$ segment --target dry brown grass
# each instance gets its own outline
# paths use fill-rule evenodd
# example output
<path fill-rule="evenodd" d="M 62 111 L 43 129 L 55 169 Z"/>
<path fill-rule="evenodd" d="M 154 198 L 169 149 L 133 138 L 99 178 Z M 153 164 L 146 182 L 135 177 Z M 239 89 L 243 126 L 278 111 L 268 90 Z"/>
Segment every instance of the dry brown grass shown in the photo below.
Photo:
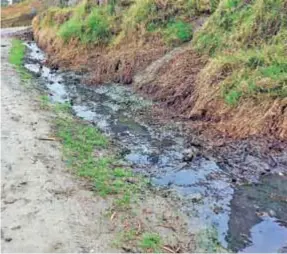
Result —
<path fill-rule="evenodd" d="M 32 12 L 33 9 L 37 10 L 37 12 L 41 11 L 43 9 L 43 5 L 41 1 L 39 0 L 26 0 L 26 1 L 3 8 L 1 8 L 1 27 L 25 26 L 30 25 L 34 15 Z"/>
<path fill-rule="evenodd" d="M 35 38 L 39 44 L 49 54 L 49 64 L 77 70 L 86 71 L 91 74 L 86 81 L 91 84 L 112 82 L 133 83 L 135 75 L 142 72 L 146 75 L 141 80 L 140 84 L 136 83 L 136 88 L 155 100 L 160 101 L 173 115 L 192 120 L 192 123 L 202 127 L 201 129 L 216 130 L 228 135 L 238 138 L 247 137 L 251 135 L 267 135 L 282 139 L 287 139 L 287 103 L 286 98 L 258 97 L 247 97 L 241 100 L 239 105 L 228 105 L 222 98 L 222 84 L 230 75 L 232 71 L 229 64 L 218 64 L 215 59 L 200 55 L 191 46 L 184 46 L 182 51 L 173 55 L 166 61 L 162 57 L 171 50 L 164 42 L 160 34 L 154 33 L 150 34 L 142 31 L 139 24 L 133 34 L 121 33 L 124 37 L 108 45 L 95 46 L 81 44 L 76 38 L 65 43 L 57 34 L 57 25 L 53 27 L 45 26 L 40 28 L 41 24 L 41 17 L 37 17 L 33 23 Z M 148 66 L 158 60 L 156 71 L 148 74 Z M 58 17 L 61 21 L 61 12 Z"/>
<path fill-rule="evenodd" d="M 158 36 L 155 35 L 151 37 L 141 38 L 141 41 L 132 41 L 108 47 L 104 45 L 84 45 L 75 39 L 65 43 L 61 38 L 57 36 L 57 31 L 52 27 L 41 28 L 40 23 L 40 17 L 36 17 L 33 23 L 34 36 L 41 48 L 45 49 L 49 57 L 48 62 L 51 65 L 57 65 L 64 68 L 68 68 L 79 71 L 88 71 L 90 74 L 86 81 L 88 83 L 94 84 L 112 82 L 118 82 L 127 84 L 131 83 L 136 72 L 143 70 L 151 63 L 165 54 L 168 49 Z"/>
<path fill-rule="evenodd" d="M 287 98 L 273 100 L 272 98 L 257 101 L 251 98 L 244 100 L 238 107 L 232 107 L 228 105 L 222 100 L 220 83 L 228 74 L 228 69 L 224 69 L 220 70 L 211 68 L 214 66 L 204 58 L 188 47 L 185 51 L 173 58 L 167 63 L 163 64 L 160 70 L 151 82 L 145 83 L 141 83 L 138 89 L 156 100 L 161 102 L 163 106 L 169 108 L 169 112 L 173 112 L 173 116 L 178 116 L 183 118 L 192 120 L 192 124 L 197 126 L 204 131 L 215 130 L 236 138 L 244 138 L 253 135 L 262 135 L 272 136 L 281 139 L 287 139 Z"/>

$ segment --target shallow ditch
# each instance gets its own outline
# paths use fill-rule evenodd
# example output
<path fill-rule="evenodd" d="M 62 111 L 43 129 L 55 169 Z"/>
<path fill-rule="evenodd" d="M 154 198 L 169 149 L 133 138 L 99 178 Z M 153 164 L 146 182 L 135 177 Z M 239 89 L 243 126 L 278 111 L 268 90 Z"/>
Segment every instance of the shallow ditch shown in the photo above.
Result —
<path fill-rule="evenodd" d="M 193 149 L 187 149 L 185 134 L 180 129 L 181 123 L 174 123 L 167 126 L 159 123 L 148 116 L 147 112 L 152 103 L 134 94 L 130 87 L 115 84 L 93 87 L 89 87 L 80 83 L 82 76 L 69 71 L 53 70 L 42 64 L 45 59 L 45 55 L 34 42 L 26 42 L 28 50 L 25 62 L 25 67 L 37 76 L 40 87 L 47 92 L 51 101 L 61 103 L 67 102 L 71 104 L 75 115 L 90 122 L 113 139 L 117 146 L 119 146 L 124 160 L 132 166 L 135 172 L 139 172 L 151 178 L 153 185 L 173 193 L 181 200 L 181 210 L 190 216 L 190 231 L 196 233 L 209 228 L 215 229 L 219 242 L 223 247 L 236 252 L 268 252 L 287 251 L 287 176 L 280 174 L 262 176 L 259 182 L 247 185 L 235 186 L 229 174 L 220 168 L 215 161 L 202 155 L 192 154 Z"/>

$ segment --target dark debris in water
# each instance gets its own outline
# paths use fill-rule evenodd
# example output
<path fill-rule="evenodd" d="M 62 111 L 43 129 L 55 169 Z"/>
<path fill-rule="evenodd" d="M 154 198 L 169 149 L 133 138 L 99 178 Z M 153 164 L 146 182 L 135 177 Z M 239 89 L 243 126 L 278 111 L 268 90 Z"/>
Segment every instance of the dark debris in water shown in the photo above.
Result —
<path fill-rule="evenodd" d="M 183 123 L 164 124 L 151 117 L 150 110 L 152 103 L 138 96 L 128 87 L 116 84 L 93 87 L 89 87 L 81 84 L 82 76 L 73 72 L 51 69 L 45 65 L 45 54 L 40 51 L 35 43 L 26 43 L 29 50 L 26 59 L 25 67 L 39 77 L 39 84 L 49 95 L 51 102 L 70 103 L 75 115 L 91 123 L 112 138 L 114 143 L 119 147 L 121 156 L 134 170 L 151 178 L 153 185 L 164 190 L 163 195 L 174 196 L 175 201 L 180 205 L 180 209 L 190 216 L 190 230 L 198 231 L 207 227 L 215 228 L 218 240 L 224 247 L 234 251 L 250 251 L 254 252 L 267 250 L 275 252 L 285 248 L 283 238 L 287 239 L 286 218 L 287 210 L 285 198 L 286 194 L 287 179 L 284 175 L 287 171 L 287 150 L 283 143 L 274 142 L 267 146 L 251 140 L 229 141 L 214 144 L 206 142 L 201 136 L 186 130 Z"/>

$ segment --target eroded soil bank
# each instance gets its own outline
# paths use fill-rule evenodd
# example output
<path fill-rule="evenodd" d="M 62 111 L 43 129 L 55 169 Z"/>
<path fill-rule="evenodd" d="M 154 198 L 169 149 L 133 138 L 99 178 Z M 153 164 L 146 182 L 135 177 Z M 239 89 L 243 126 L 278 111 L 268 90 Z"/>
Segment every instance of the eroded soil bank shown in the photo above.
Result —
<path fill-rule="evenodd" d="M 95 87 L 90 87 L 81 82 L 83 76 L 70 71 L 64 71 L 60 69 L 51 69 L 45 65 L 45 55 L 34 42 L 27 42 L 28 52 L 25 67 L 37 76 L 40 87 L 46 91 L 51 101 L 63 103 L 67 102 L 71 104 L 75 115 L 89 121 L 111 137 L 120 149 L 123 158 L 132 167 L 135 172 L 139 172 L 151 178 L 154 186 L 160 188 L 163 195 L 174 198 L 180 208 L 189 218 L 189 228 L 195 234 L 203 230 L 207 233 L 201 239 L 206 251 L 213 251 L 214 246 L 210 240 L 216 238 L 222 246 L 232 251 L 255 252 L 269 251 L 273 252 L 286 250 L 287 244 L 286 212 L 287 208 L 286 192 L 287 176 L 287 154 L 286 143 L 277 140 L 270 141 L 258 138 L 233 141 L 223 136 L 217 136 L 216 142 L 209 142 L 208 137 L 199 132 L 195 132 L 183 122 L 175 120 L 171 123 L 162 119 L 155 114 L 150 102 L 138 96 L 128 87 L 116 84 L 102 85 Z"/>
<path fill-rule="evenodd" d="M 86 72 L 84 83 L 89 83 L 94 85 L 113 82 L 131 84 L 148 98 L 160 103 L 176 117 L 189 121 L 192 126 L 196 126 L 207 135 L 217 134 L 213 131 L 235 138 L 247 138 L 251 136 L 266 136 L 287 141 L 287 117 L 286 42 L 286 1 L 235 1 L 231 5 L 229 0 L 213 1 L 168 1 L 115 1 L 114 12 L 105 13 L 105 9 L 91 1 L 83 1 L 72 9 L 51 9 L 37 16 L 33 21 L 34 37 L 38 44 L 47 54 L 47 61 L 51 66 L 71 69 Z M 107 26 L 100 34 L 90 32 L 97 30 L 88 26 L 94 24 L 88 20 L 99 20 Z M 200 5 L 208 7 L 201 10 Z M 174 44 L 168 41 L 173 38 Z"/>

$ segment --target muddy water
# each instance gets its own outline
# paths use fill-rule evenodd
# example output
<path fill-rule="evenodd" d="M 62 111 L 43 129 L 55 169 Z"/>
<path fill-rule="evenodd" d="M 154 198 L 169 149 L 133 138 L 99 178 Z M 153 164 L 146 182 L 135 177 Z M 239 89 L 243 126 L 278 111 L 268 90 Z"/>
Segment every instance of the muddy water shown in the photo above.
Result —
<path fill-rule="evenodd" d="M 204 232 L 214 232 L 221 246 L 233 251 L 250 252 L 267 252 L 286 251 L 287 245 L 287 177 L 283 175 L 274 175 L 266 176 L 257 184 L 236 187 L 232 185 L 230 177 L 213 160 L 197 155 L 192 160 L 186 154 L 185 136 L 180 130 L 180 123 L 164 126 L 147 117 L 143 117 L 143 112 L 147 112 L 151 102 L 143 99 L 134 94 L 129 87 L 114 84 L 90 88 L 80 83 L 81 77 L 72 72 L 57 70 L 52 70 L 41 64 L 45 56 L 34 42 L 27 43 L 28 51 L 25 67 L 37 76 L 42 89 L 46 90 L 52 102 L 63 103 L 67 102 L 71 104 L 75 115 L 89 121 L 112 138 L 121 149 L 124 160 L 133 166 L 135 172 L 140 172 L 151 178 L 153 184 L 158 187 L 167 190 L 177 198 L 181 200 L 181 210 L 190 216 L 190 230 L 195 233 Z M 204 246 L 200 246 L 202 250 L 213 251 L 213 245 L 208 244 Z M 207 242 L 215 238 L 214 234 L 203 234 L 204 239 L 210 236 Z"/>

